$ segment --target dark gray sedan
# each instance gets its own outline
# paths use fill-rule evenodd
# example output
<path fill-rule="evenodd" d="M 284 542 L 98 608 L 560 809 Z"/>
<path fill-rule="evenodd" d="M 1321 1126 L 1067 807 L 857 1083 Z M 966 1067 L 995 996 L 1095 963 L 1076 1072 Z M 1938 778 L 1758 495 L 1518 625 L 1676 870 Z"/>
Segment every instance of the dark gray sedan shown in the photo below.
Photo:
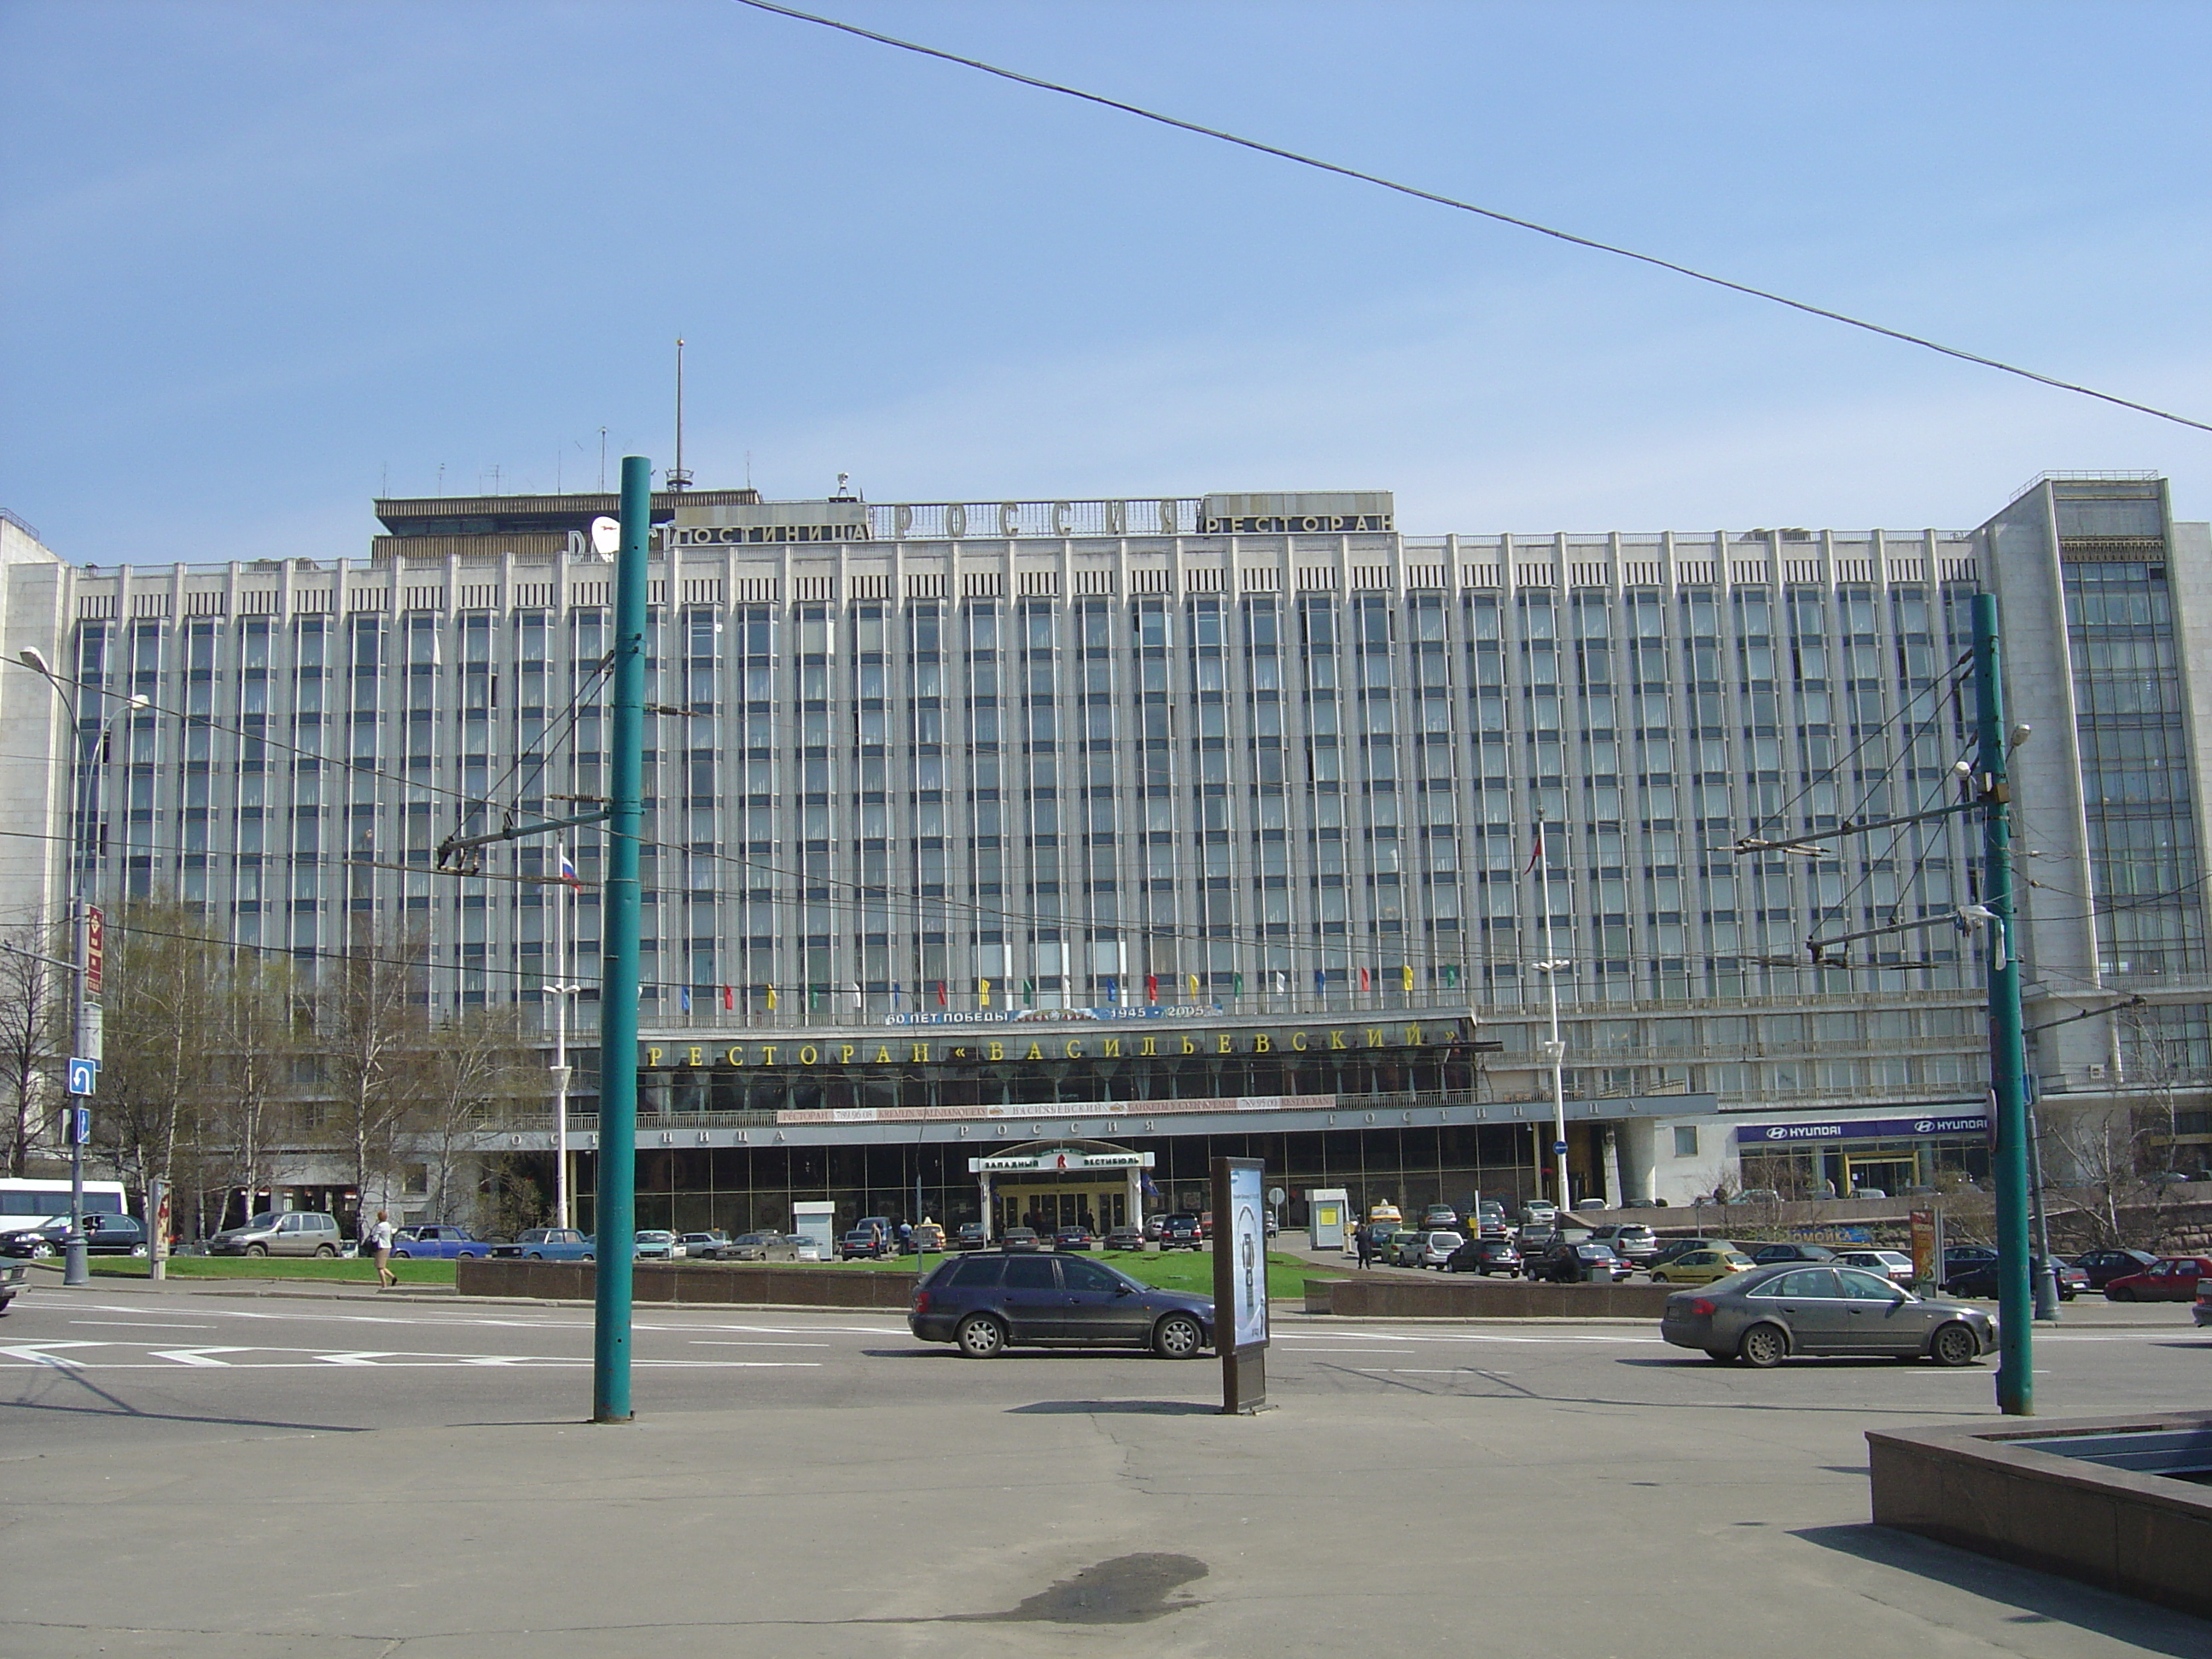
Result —
<path fill-rule="evenodd" d="M 1661 1332 L 1670 1344 L 1700 1350 L 1715 1360 L 1770 1368 L 1792 1354 L 1931 1358 L 1946 1366 L 1965 1366 L 1996 1348 L 1997 1327 L 1988 1311 L 1960 1304 L 1919 1298 L 1869 1270 L 1850 1267 L 1787 1263 L 1754 1268 L 1668 1297 Z"/>

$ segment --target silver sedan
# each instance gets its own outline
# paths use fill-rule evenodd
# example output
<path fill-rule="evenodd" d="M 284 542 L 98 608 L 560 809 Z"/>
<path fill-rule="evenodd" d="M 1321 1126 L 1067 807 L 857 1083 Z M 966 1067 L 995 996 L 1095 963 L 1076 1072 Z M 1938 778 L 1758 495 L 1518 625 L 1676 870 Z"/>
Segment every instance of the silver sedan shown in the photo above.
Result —
<path fill-rule="evenodd" d="M 1920 1298 L 1874 1273 L 1858 1267 L 1790 1262 L 1759 1267 L 1668 1297 L 1661 1332 L 1670 1344 L 1703 1351 L 1715 1360 L 1770 1368 L 1792 1354 L 1930 1358 L 1948 1367 L 1966 1365 L 1996 1348 L 1996 1324 L 1986 1310 L 1956 1303 Z"/>

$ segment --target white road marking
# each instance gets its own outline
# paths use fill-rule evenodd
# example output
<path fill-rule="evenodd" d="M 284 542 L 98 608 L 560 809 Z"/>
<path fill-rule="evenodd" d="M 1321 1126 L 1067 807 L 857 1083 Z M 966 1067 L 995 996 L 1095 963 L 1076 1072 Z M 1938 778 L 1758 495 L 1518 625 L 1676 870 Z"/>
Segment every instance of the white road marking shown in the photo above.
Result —
<path fill-rule="evenodd" d="M 826 1349 L 832 1346 L 826 1343 L 748 1340 L 725 1339 L 694 1339 L 691 1346 L 726 1346 Z"/>
<path fill-rule="evenodd" d="M 82 1369 L 84 1363 L 51 1351 L 115 1345 L 88 1340 L 60 1340 L 29 1345 L 0 1347 L 0 1356 L 15 1358 L 26 1364 L 68 1369 Z"/>
<path fill-rule="evenodd" d="M 100 1328 L 117 1328 L 135 1327 L 161 1329 L 173 1329 L 180 1330 L 216 1328 L 211 1325 L 177 1322 L 169 1321 L 71 1320 L 71 1325 Z"/>
<path fill-rule="evenodd" d="M 230 1362 L 211 1357 L 218 1354 L 251 1352 L 258 1350 L 241 1347 L 218 1346 L 206 1348 L 152 1352 L 151 1357 L 172 1361 L 181 1365 L 201 1368 L 228 1368 Z"/>

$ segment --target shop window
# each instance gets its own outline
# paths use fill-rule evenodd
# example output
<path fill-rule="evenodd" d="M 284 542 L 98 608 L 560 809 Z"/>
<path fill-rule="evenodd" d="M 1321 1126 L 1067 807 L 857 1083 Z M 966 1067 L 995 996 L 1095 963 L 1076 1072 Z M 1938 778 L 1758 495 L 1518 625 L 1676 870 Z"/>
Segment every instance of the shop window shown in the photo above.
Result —
<path fill-rule="evenodd" d="M 1695 1126 L 1676 1126 L 1674 1130 L 1674 1155 L 1680 1158 L 1691 1158 L 1698 1155 L 1698 1130 Z"/>

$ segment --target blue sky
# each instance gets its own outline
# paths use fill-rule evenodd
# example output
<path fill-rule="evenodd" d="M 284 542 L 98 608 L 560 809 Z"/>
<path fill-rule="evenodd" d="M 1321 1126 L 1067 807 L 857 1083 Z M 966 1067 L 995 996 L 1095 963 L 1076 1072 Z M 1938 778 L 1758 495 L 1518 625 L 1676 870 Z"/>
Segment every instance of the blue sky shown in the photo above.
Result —
<path fill-rule="evenodd" d="M 825 494 L 842 470 L 873 500 L 990 499 L 1387 487 L 1413 532 L 1971 526 L 2043 469 L 2160 468 L 2183 517 L 2212 515 L 2212 439 L 1505 228 L 718 0 L 613 3 L 94 3 L 10 0 L 0 11 L 0 501 L 81 562 L 361 554 L 375 493 L 453 493 L 595 482 L 599 446 L 668 458 L 672 340 L 690 339 L 687 458 L 701 484 L 753 482 L 771 497 Z M 836 15 L 1638 247 L 2212 419 L 2211 147 L 2202 100 L 2212 9 L 2201 4 L 1358 4 L 842 0 Z"/>

